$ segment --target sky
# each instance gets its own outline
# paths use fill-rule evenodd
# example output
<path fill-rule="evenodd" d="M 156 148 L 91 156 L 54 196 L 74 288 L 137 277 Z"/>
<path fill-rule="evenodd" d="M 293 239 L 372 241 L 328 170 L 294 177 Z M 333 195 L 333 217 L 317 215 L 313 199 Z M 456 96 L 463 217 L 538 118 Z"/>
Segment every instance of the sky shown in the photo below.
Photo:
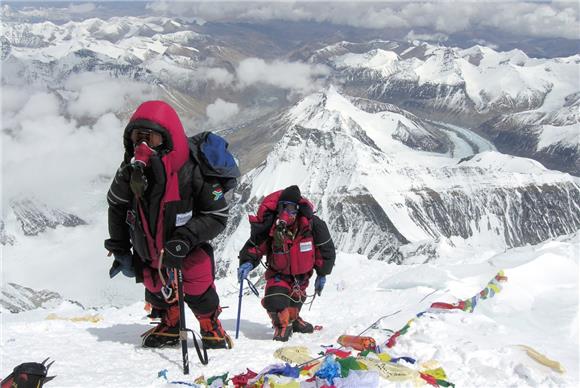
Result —
<path fill-rule="evenodd" d="M 316 2 L 296 1 L 292 2 L 272 1 L 268 2 L 242 1 L 233 2 L 217 1 L 186 1 L 180 2 L 161 0 L 146 2 L 131 2 L 144 6 L 145 12 L 169 16 L 196 17 L 209 21 L 269 21 L 273 20 L 326 22 L 338 25 L 380 29 L 401 28 L 411 30 L 419 28 L 447 34 L 482 28 L 493 29 L 522 36 L 552 38 L 580 39 L 579 21 L 580 7 L 577 1 L 468 1 L 380 2 L 360 1 Z M 29 16 L 49 15 L 54 18 L 59 16 L 90 14 L 111 6 L 112 2 L 48 2 L 43 3 L 45 9 L 27 10 Z M 26 4 L 18 1 L 3 3 L 17 5 Z M 120 10 L 118 2 L 115 7 Z"/>

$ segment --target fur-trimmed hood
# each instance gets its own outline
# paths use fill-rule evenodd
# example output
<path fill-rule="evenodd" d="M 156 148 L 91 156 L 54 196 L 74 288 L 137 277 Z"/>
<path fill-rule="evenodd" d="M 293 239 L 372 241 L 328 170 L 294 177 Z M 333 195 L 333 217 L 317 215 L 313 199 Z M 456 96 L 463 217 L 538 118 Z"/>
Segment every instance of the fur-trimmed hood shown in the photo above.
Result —
<path fill-rule="evenodd" d="M 133 145 L 130 137 L 132 129 L 139 128 L 146 128 L 161 133 L 165 146 L 165 152 L 161 155 L 165 165 L 171 170 L 167 173 L 176 173 L 182 167 L 189 157 L 189 147 L 187 138 L 182 124 L 175 110 L 168 104 L 163 101 L 148 101 L 141 104 L 134 113 L 125 129 L 123 137 L 126 155 L 126 159 L 130 160 L 134 155 Z"/>

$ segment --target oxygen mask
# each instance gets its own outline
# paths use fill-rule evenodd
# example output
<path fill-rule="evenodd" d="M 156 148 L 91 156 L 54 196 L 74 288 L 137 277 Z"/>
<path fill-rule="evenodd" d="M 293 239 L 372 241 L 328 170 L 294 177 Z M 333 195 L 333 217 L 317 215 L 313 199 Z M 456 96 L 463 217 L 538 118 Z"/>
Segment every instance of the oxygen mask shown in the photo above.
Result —
<path fill-rule="evenodd" d="M 298 205 L 293 202 L 289 202 L 283 201 L 279 203 L 277 226 L 283 227 L 292 226 L 296 220 L 297 215 L 298 211 Z"/>
<path fill-rule="evenodd" d="M 143 141 L 135 146 L 133 159 L 131 161 L 132 170 L 130 184 L 131 189 L 137 198 L 141 198 L 147 189 L 148 183 L 145 173 L 145 168 L 150 165 L 150 160 L 152 156 L 156 154 L 155 150 L 149 146 L 147 142 Z"/>

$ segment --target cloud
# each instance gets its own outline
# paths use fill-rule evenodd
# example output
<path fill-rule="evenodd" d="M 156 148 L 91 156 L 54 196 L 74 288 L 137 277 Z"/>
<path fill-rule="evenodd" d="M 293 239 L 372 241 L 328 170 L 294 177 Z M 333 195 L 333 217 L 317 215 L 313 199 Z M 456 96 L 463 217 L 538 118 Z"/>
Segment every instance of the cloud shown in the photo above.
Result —
<path fill-rule="evenodd" d="M 355 27 L 383 29 L 388 28 L 406 28 L 410 29 L 425 28 L 431 29 L 435 32 L 450 33 L 465 31 L 480 27 L 491 28 L 510 33 L 540 37 L 558 37 L 578 40 L 579 8 L 576 2 L 496 1 L 464 1 L 382 2 L 356 2 L 352 1 L 336 2 L 219 2 L 171 3 L 165 1 L 150 3 L 146 6 L 149 10 L 167 15 L 189 15 L 212 21 L 225 21 L 240 20 L 261 21 L 274 20 L 327 22 L 339 25 L 346 25 Z"/>
<path fill-rule="evenodd" d="M 41 92 L 32 95 L 23 106 L 19 113 L 19 119 L 23 121 L 26 120 L 35 119 L 45 117 L 59 112 L 59 100 L 54 94 L 46 92 Z"/>
<path fill-rule="evenodd" d="M 64 89 L 52 90 L 42 90 L 27 89 L 24 94 L 15 87 L 3 87 L 2 96 L 4 100 L 9 99 L 10 103 L 2 106 L 2 171 L 3 183 L 11 182 L 3 186 L 2 207 L 7 208 L 8 201 L 17 198 L 31 198 L 55 207 L 74 212 L 84 219 L 95 213 L 83 213 L 87 206 L 104 205 L 104 198 L 86 198 L 95 193 L 102 194 L 108 184 L 106 177 L 110 177 L 116 170 L 123 157 L 122 135 L 126 122 L 126 117 L 143 100 L 157 98 L 148 85 L 132 81 L 113 80 L 102 74 L 86 73 L 72 76 L 64 85 Z"/>
<path fill-rule="evenodd" d="M 237 104 L 225 101 L 219 98 L 214 101 L 215 102 L 207 106 L 206 111 L 206 115 L 208 116 L 209 122 L 212 125 L 220 124 L 226 121 L 234 116 L 239 113 L 239 108 Z"/>
<path fill-rule="evenodd" d="M 424 33 L 416 33 L 414 32 L 416 31 L 412 30 L 404 37 L 409 41 L 418 40 L 430 42 L 444 42 L 448 40 L 448 35 L 441 33 L 428 34 Z"/>
<path fill-rule="evenodd" d="M 322 81 L 330 74 L 330 70 L 326 66 L 320 65 L 314 65 L 297 62 L 287 62 L 278 60 L 271 62 L 267 62 L 259 58 L 247 58 L 240 62 L 236 70 L 236 74 L 240 87 L 245 87 L 260 83 L 266 84 L 304 94 L 320 88 Z"/>
<path fill-rule="evenodd" d="M 4 181 L 11 184 L 4 187 L 4 200 L 35 198 L 54 206 L 68 208 L 81 196 L 89 174 L 97 169 L 93 161 L 94 154 L 100 152 L 107 153 L 107 148 L 96 148 L 103 143 L 96 137 L 89 136 L 89 128 L 79 129 L 76 121 L 67 119 L 57 110 L 50 112 L 45 107 L 43 115 L 21 119 L 18 133 L 10 137 L 2 133 L 3 151 L 2 173 Z M 30 104 L 40 100 L 47 101 L 46 95 L 33 95 L 30 100 Z"/>
<path fill-rule="evenodd" d="M 9 201 L 13 199 L 36 199 L 47 204 L 70 211 L 75 211 L 77 206 L 87 205 L 86 196 L 91 190 L 91 180 L 100 175 L 112 175 L 123 156 L 121 142 L 123 125 L 113 113 L 104 114 L 91 126 L 80 125 L 78 121 L 72 118 L 66 118 L 58 96 L 50 93 L 40 92 L 32 95 L 21 111 L 14 113 L 18 126 L 11 135 L 2 132 L 2 141 L 3 153 L 2 168 L 3 182 L 11 182 L 3 188 L 3 201 Z M 7 203 L 3 203 L 3 208 L 7 208 Z M 86 218 L 84 214 L 78 215 Z"/>
<path fill-rule="evenodd" d="M 72 3 L 65 7 L 59 7 L 59 2 L 54 2 L 46 1 L 44 6 L 37 5 L 33 7 L 30 6 L 18 7 L 18 2 L 13 2 L 11 7 L 5 4 L 0 10 L 2 16 L 6 17 L 17 18 L 21 17 L 28 18 L 42 18 L 48 20 L 57 21 L 70 20 L 71 17 L 86 16 L 83 14 L 95 13 L 100 7 L 93 3 Z M 49 6 L 52 2 L 56 6 Z"/>
<path fill-rule="evenodd" d="M 76 117 L 98 117 L 108 112 L 116 112 L 120 111 L 127 105 L 128 101 L 134 99 L 142 101 L 152 99 L 155 94 L 150 86 L 144 83 L 128 81 L 120 79 L 113 79 L 105 73 L 82 73 L 73 75 L 65 82 L 65 88 L 72 96 L 68 106 L 69 113 Z"/>
<path fill-rule="evenodd" d="M 227 86 L 231 84 L 234 80 L 234 75 L 229 72 L 225 69 L 221 68 L 201 68 L 198 73 L 200 78 L 202 78 L 213 81 L 217 86 Z"/>
<path fill-rule="evenodd" d="M 76 14 L 87 13 L 94 11 L 97 8 L 95 4 L 91 3 L 73 4 L 71 3 L 68 8 L 68 12 Z"/>
<path fill-rule="evenodd" d="M 565 3 L 540 4 L 520 3 L 510 4 L 510 8 L 505 5 L 501 5 L 495 12 L 490 9 L 486 9 L 485 16 L 480 22 L 481 25 L 519 33 L 523 35 L 528 35 L 542 37 L 561 37 L 571 39 L 580 39 L 579 24 L 579 8 L 576 2 Z"/>

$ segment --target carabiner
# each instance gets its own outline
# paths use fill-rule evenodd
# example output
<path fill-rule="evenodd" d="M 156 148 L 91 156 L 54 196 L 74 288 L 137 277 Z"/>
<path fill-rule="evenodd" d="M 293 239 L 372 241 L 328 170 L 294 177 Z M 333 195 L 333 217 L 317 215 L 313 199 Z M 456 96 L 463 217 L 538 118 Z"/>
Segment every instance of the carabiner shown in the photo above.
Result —
<path fill-rule="evenodd" d="M 166 285 L 161 288 L 161 292 L 165 300 L 168 301 L 171 297 L 173 294 L 173 289 L 169 284 L 167 285 Z"/>
<path fill-rule="evenodd" d="M 248 286 L 253 293 L 258 297 L 259 297 L 259 292 L 256 287 L 250 280 L 246 278 L 245 280 L 247 280 Z"/>

